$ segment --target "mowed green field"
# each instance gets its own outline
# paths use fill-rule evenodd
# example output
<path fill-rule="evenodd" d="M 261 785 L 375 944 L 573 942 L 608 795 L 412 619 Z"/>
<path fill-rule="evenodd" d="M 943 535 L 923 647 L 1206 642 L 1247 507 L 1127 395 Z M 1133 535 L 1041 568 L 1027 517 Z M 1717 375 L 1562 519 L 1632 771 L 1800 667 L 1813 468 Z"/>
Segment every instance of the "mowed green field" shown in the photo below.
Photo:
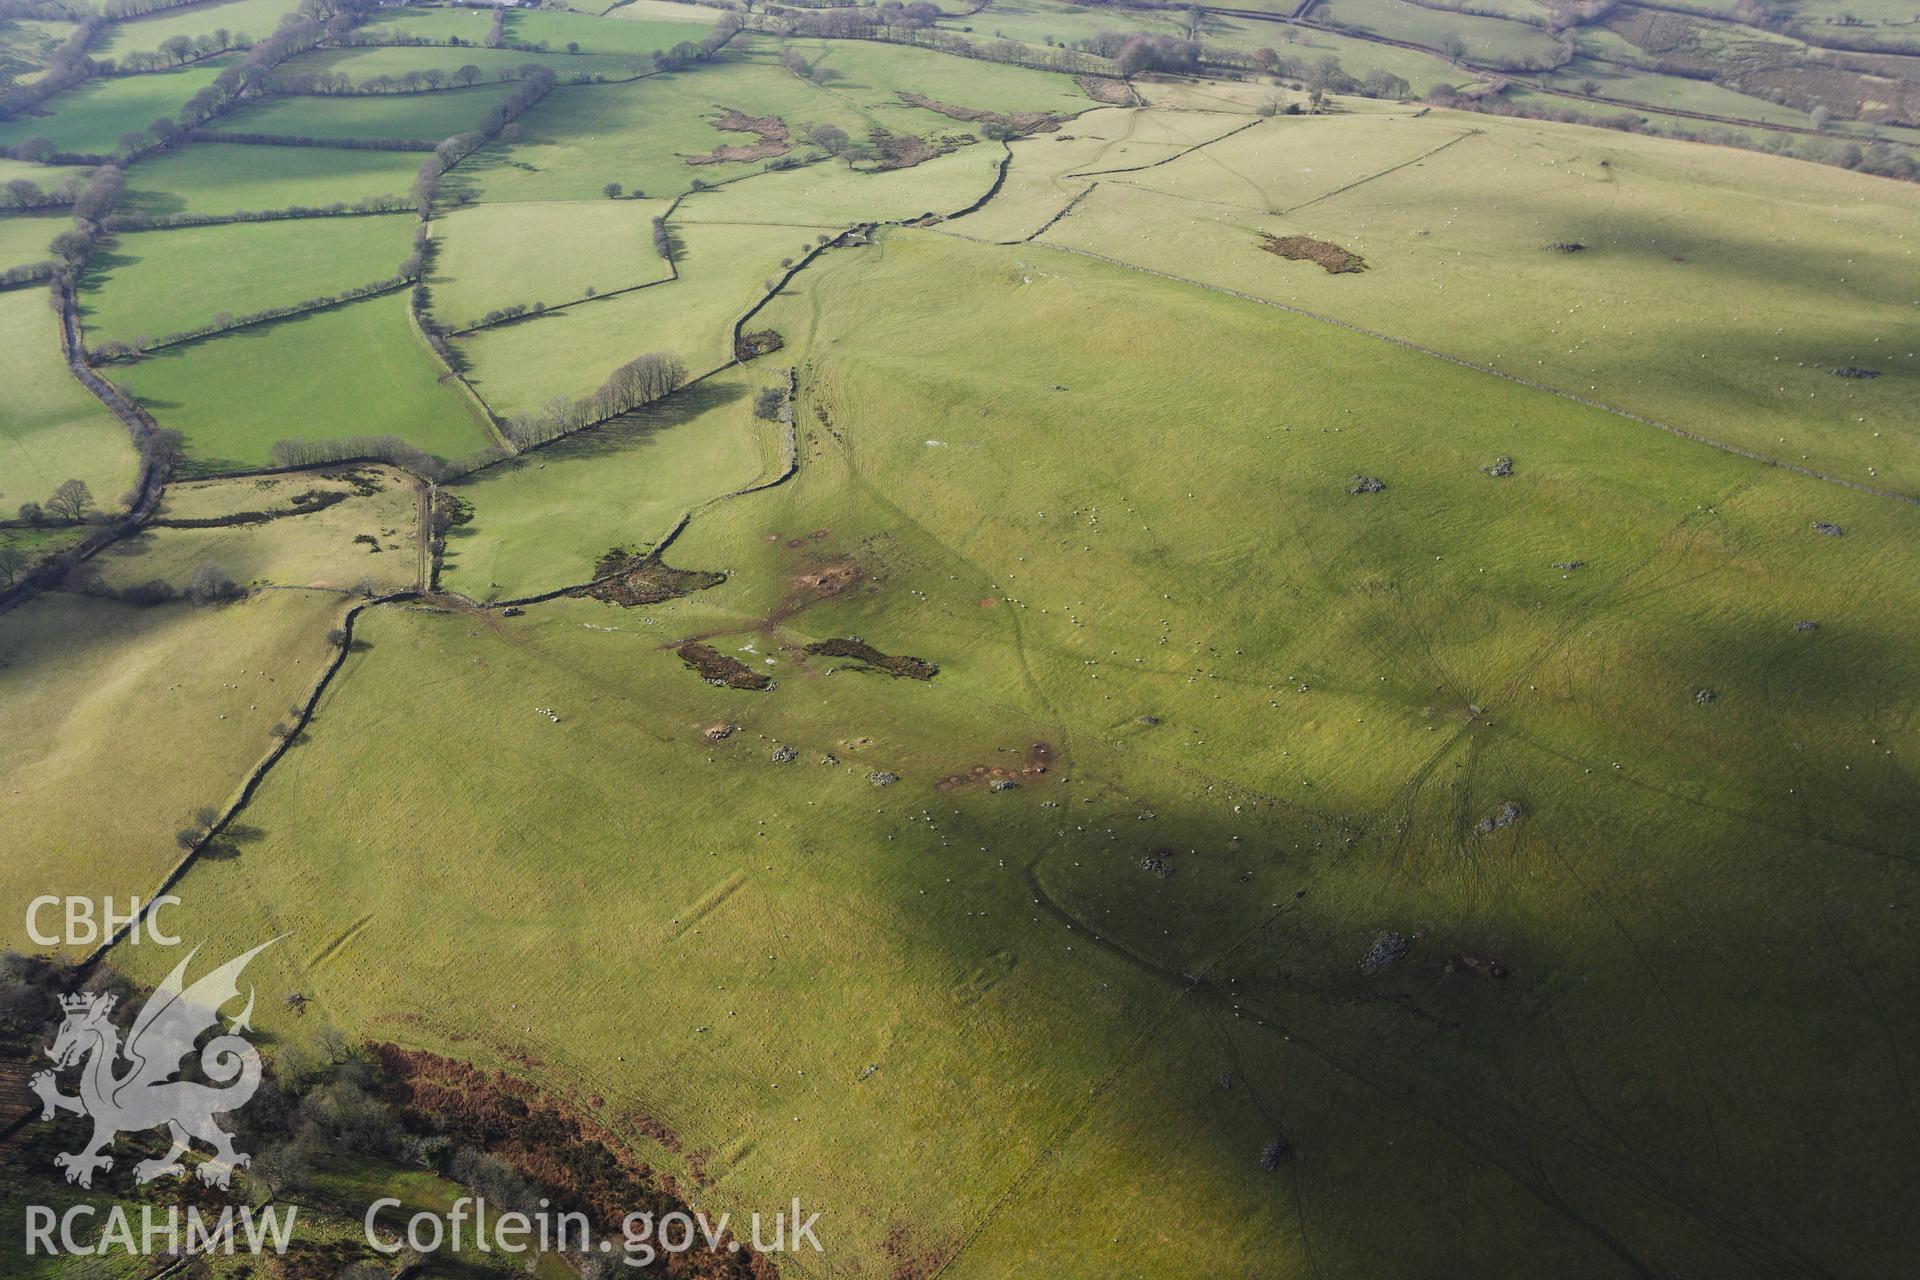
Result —
<path fill-rule="evenodd" d="M 449 137 L 478 127 L 487 114 L 516 89 L 513 84 L 481 83 L 468 88 L 417 94 L 369 95 L 307 95 L 272 97 L 221 115 L 217 126 L 220 131 L 337 140 L 398 140 L 437 143 Z"/>
<path fill-rule="evenodd" d="M 186 5 L 113 24 L 90 53 L 96 57 L 124 58 L 129 53 L 158 51 L 165 41 L 179 35 L 194 39 L 225 29 L 236 44 L 242 36 L 254 44 L 267 37 L 297 8 L 296 0 L 227 0 L 223 3 Z"/>
<path fill-rule="evenodd" d="M 405 293 L 388 295 L 166 349 L 134 365 L 115 369 L 116 379 L 166 427 L 183 431 L 189 469 L 218 471 L 267 465 L 272 445 L 280 439 L 321 440 L 393 434 L 436 456 L 464 458 L 495 442 L 457 387 L 440 381 L 433 355 L 411 323 Z"/>
<path fill-rule="evenodd" d="M 669 208 L 668 200 L 603 199 L 596 201 L 480 205 L 453 211 L 433 222 L 435 251 L 430 286 L 434 314 L 448 329 L 461 329 L 480 321 L 487 312 L 507 305 L 560 304 L 668 278 L 671 269 L 653 245 L 652 222 Z"/>
<path fill-rule="evenodd" d="M 207 143 L 174 149 L 139 163 L 128 171 L 127 195 L 121 206 L 130 214 L 153 217 L 180 214 L 215 216 L 298 207 L 324 208 L 375 197 L 404 197 L 410 189 L 422 156 L 407 152 Z"/>
<path fill-rule="evenodd" d="M 223 312 L 238 316 L 322 297 L 393 276 L 410 253 L 416 221 L 410 214 L 283 220 L 117 233 L 108 247 L 92 254 L 79 294 L 81 319 L 92 346 L 110 340 L 157 339 L 209 323 Z"/>
<path fill-rule="evenodd" d="M 22 114 L 0 122 L 0 146 L 12 147 L 31 139 L 44 138 L 59 152 L 103 156 L 114 152 L 121 136 L 130 132 L 144 132 L 157 117 L 173 115 L 189 98 L 210 85 L 233 60 L 232 56 L 210 59 L 171 71 L 112 78 L 96 78 L 54 96 L 41 107 L 42 114 Z"/>
<path fill-rule="evenodd" d="M 71 376 L 61 353 L 58 316 L 49 308 L 47 290 L 37 287 L 0 292 L 0 386 L 7 388 L 5 416 L 0 416 L 0 512 L 10 517 L 24 501 L 44 502 L 60 484 L 73 477 L 85 481 L 100 506 L 111 511 L 137 478 L 137 462 L 126 428 Z"/>
<path fill-rule="evenodd" d="M 1391 115 L 1273 122 L 1148 172 L 1111 177 L 1042 236 L 1041 243 L 1092 252 L 1302 307 L 1621 408 L 1766 456 L 1883 489 L 1920 493 L 1912 425 L 1920 408 L 1920 371 L 1908 335 L 1916 268 L 1910 228 L 1920 206 L 1915 187 L 1815 165 L 1671 141 L 1436 111 L 1418 122 Z M 1361 255 L 1368 269 L 1338 275 L 1259 251 L 1259 232 L 1307 234 Z M 1467 135 L 1441 151 L 1408 161 L 1441 129 Z M 1849 366 L 1880 371 L 1871 381 L 1833 376 Z"/>
<path fill-rule="evenodd" d="M 1074 256 L 896 230 L 879 247 L 832 251 L 769 310 L 802 370 L 800 474 L 788 484 L 706 508 L 667 554 L 672 565 L 728 571 L 726 584 L 653 610 L 561 601 L 514 619 L 378 609 L 311 731 L 246 815 L 260 835 L 240 859 L 201 863 L 183 883 L 187 927 L 222 948 L 299 925 L 293 942 L 256 962 L 263 997 L 298 989 L 338 1026 L 495 1064 L 530 1055 L 551 1087 L 587 1098 L 665 1168 L 698 1157 L 705 1201 L 740 1212 L 800 1198 L 826 1215 L 819 1275 L 890 1276 L 904 1253 L 953 1274 L 1732 1274 L 1782 1258 L 1845 1273 L 1900 1254 L 1908 1159 L 1891 1059 L 1912 1037 L 1874 1012 L 1917 980 L 1897 929 L 1916 661 L 1898 645 L 1914 602 L 1916 514 L 1331 325 Z M 863 675 L 799 646 L 844 634 L 941 663 L 930 684 Z M 691 634 L 776 678 L 763 695 L 705 686 L 668 649 Z M 1054 767 L 1001 794 L 941 780 L 1027 765 L 1044 741 Z M 1383 929 L 1411 938 L 1407 958 L 1369 975 L 1359 962 Z M 636 1112 L 674 1132 L 678 1157 L 638 1135 Z M 1475 827 L 1511 799 L 1524 817 L 1504 830 Z M 646 1035 L 614 1011 L 645 990 Z M 276 999 L 262 998 L 268 1031 L 298 1030 Z M 1384 476 L 1384 493 L 1347 494 L 1354 473 Z M 1292 1154 L 1269 1174 L 1260 1150 L 1284 1136 Z M 1182 1230 L 1129 1232 L 1151 1208 Z"/>
<path fill-rule="evenodd" d="M 782 371 L 775 358 L 720 372 L 682 393 L 582 435 L 545 447 L 459 483 L 451 491 L 472 506 L 472 519 L 450 531 L 440 583 L 473 599 L 516 599 L 591 580 L 600 557 L 616 546 L 642 553 L 653 548 L 685 513 L 717 494 L 731 492 L 777 474 L 785 462 L 778 426 L 752 417 L 753 396 L 763 387 L 780 385 Z"/>

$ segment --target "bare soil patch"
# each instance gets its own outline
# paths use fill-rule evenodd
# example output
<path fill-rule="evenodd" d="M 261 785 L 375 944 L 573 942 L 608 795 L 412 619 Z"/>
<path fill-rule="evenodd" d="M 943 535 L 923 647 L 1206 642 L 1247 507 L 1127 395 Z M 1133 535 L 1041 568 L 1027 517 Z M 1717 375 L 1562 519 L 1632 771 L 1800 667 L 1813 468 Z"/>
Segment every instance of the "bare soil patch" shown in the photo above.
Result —
<path fill-rule="evenodd" d="M 763 691 L 771 687 L 772 681 L 770 677 L 749 667 L 744 663 L 697 641 L 686 641 L 675 650 L 678 656 L 698 673 L 702 679 L 713 685 L 752 691 Z"/>
<path fill-rule="evenodd" d="M 778 116 L 750 117 L 736 109 L 729 109 L 709 123 L 718 131 L 755 134 L 759 140 L 753 143 L 726 143 L 705 154 L 681 157 L 689 164 L 699 165 L 762 160 L 784 155 L 791 150 L 788 125 Z"/>
<path fill-rule="evenodd" d="M 1125 81 L 1106 77 L 1090 76 L 1075 76 L 1075 82 L 1090 99 L 1109 105 L 1127 106 L 1135 104 L 1135 93 Z"/>
<path fill-rule="evenodd" d="M 905 655 L 888 655 L 857 638 L 831 638 L 805 647 L 805 652 L 812 655 L 851 658 L 896 677 L 930 681 L 938 671 L 938 665 L 919 658 Z"/>
<path fill-rule="evenodd" d="M 1260 248 L 1288 260 L 1307 261 L 1318 264 L 1330 274 L 1352 273 L 1367 270 L 1367 264 L 1362 258 L 1336 245 L 1302 235 L 1278 237 L 1263 233 Z"/>

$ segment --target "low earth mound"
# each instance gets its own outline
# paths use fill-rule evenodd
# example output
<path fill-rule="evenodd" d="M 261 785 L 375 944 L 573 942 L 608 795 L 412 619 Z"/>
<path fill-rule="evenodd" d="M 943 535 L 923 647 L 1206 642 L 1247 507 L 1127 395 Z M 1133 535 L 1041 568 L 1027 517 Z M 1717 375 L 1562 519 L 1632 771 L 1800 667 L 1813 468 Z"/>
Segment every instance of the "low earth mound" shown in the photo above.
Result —
<path fill-rule="evenodd" d="M 1331 274 L 1353 273 L 1367 270 L 1367 264 L 1362 258 L 1336 245 L 1302 235 L 1278 237 L 1263 233 L 1260 248 L 1289 260 L 1314 262 Z"/>
<path fill-rule="evenodd" d="M 804 652 L 814 655 L 851 658 L 896 677 L 930 681 L 938 671 L 938 665 L 916 657 L 888 655 L 859 639 L 850 637 L 829 639 L 807 646 Z"/>
<path fill-rule="evenodd" d="M 715 129 L 724 132 L 752 133 L 758 137 L 757 143 L 725 143 L 708 153 L 683 157 L 688 164 L 701 165 L 762 160 L 784 155 L 791 149 L 788 125 L 778 116 L 750 117 L 736 109 L 730 109 L 710 122 Z"/>
<path fill-rule="evenodd" d="M 628 607 L 655 604 L 715 586 L 726 579 L 723 573 L 681 570 L 666 565 L 651 555 L 635 555 L 621 548 L 613 548 L 596 564 L 595 581 L 574 594 Z"/>
<path fill-rule="evenodd" d="M 762 692 L 772 686 L 772 678 L 753 670 L 744 663 L 705 644 L 695 641 L 687 641 L 677 648 L 676 653 L 707 682 L 719 686 Z"/>
<path fill-rule="evenodd" d="M 1051 132 L 1057 130 L 1062 122 L 1061 118 L 1050 113 L 1037 111 L 1007 113 L 955 105 L 938 101 L 921 94 L 902 91 L 897 96 L 904 102 L 963 122 L 996 124 L 1018 133 Z"/>

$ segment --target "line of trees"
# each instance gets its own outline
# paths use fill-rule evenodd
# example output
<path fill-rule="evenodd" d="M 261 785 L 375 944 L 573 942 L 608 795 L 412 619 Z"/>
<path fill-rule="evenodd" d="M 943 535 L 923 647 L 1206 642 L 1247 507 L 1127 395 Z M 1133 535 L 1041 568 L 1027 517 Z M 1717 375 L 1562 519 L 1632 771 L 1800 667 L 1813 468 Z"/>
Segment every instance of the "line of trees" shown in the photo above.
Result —
<path fill-rule="evenodd" d="M 16 266 L 0 272 L 0 291 L 47 281 L 53 278 L 61 268 L 61 264 L 53 259 Z"/>
<path fill-rule="evenodd" d="M 32 84 L 17 85 L 0 94 L 0 120 L 13 118 L 31 111 L 48 99 L 91 78 L 96 73 L 95 64 L 87 57 L 87 51 L 107 26 L 99 17 L 89 17 L 79 22 L 73 33 L 49 55 L 47 72 Z"/>
<path fill-rule="evenodd" d="M 444 482 L 494 464 L 508 456 L 497 446 L 481 450 L 463 459 L 445 460 L 434 456 L 398 436 L 388 434 L 355 436 L 323 440 L 279 440 L 269 450 L 270 465 L 276 469 L 290 469 L 353 461 L 376 461 L 385 462 L 437 482 Z"/>
<path fill-rule="evenodd" d="M 485 71 L 470 62 L 450 72 L 437 68 L 413 69 L 399 75 L 379 74 L 357 82 L 342 72 L 280 72 L 274 76 L 270 88 L 274 94 L 336 96 L 400 94 L 436 91 L 450 87 L 469 87 L 485 79 Z M 537 62 L 498 68 L 495 78 L 502 83 L 526 79 L 536 70 L 552 72 Z"/>
<path fill-rule="evenodd" d="M 687 374 L 684 362 L 675 353 L 659 352 L 645 354 L 618 367 L 596 391 L 576 401 L 556 396 L 541 412 L 517 415 L 503 423 L 504 431 L 517 448 L 528 449 L 611 419 L 672 393 L 685 383 Z"/>
<path fill-rule="evenodd" d="M 112 231 L 143 230 L 334 216 L 358 216 L 406 211 L 415 207 L 415 202 L 407 196 L 384 194 L 364 198 L 351 204 L 339 202 L 326 206 L 294 206 L 273 210 L 238 210 L 228 214 L 200 214 L 184 213 L 161 215 L 118 214 L 107 218 L 103 224 L 104 229 Z"/>
<path fill-rule="evenodd" d="M 228 51 L 247 49 L 252 46 L 252 39 L 244 32 L 233 32 L 225 28 L 217 28 L 211 32 L 195 37 L 177 35 L 164 40 L 155 50 L 134 52 L 123 55 L 115 66 L 111 60 L 101 61 L 102 74 L 131 74 L 175 67 Z"/>
<path fill-rule="evenodd" d="M 430 139 L 375 139 L 325 138 L 240 131 L 195 129 L 188 136 L 191 141 L 216 142 L 353 150 L 396 151 L 433 151 L 439 143 Z"/>
<path fill-rule="evenodd" d="M 78 193 L 78 180 L 74 179 L 59 187 L 50 190 L 44 189 L 30 179 L 15 178 L 0 186 L 0 209 L 17 212 L 70 207 Z"/>

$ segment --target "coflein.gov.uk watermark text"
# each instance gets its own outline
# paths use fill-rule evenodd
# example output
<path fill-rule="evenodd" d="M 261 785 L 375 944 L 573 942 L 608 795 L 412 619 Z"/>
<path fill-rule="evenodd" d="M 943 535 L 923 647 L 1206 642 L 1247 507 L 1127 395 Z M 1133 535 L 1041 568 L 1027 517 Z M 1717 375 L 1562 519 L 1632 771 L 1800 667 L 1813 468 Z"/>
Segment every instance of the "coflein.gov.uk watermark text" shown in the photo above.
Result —
<path fill-rule="evenodd" d="M 542 1208 L 529 1213 L 492 1210 L 483 1198 L 461 1197 L 444 1214 L 421 1211 L 398 1217 L 403 1201 L 385 1196 L 369 1206 L 362 1221 L 366 1244 L 384 1256 L 472 1252 L 513 1256 L 543 1251 L 614 1256 L 627 1266 L 643 1269 L 674 1255 L 703 1251 L 728 1254 L 750 1246 L 759 1253 L 824 1252 L 816 1231 L 821 1214 L 804 1212 L 799 1201 L 767 1218 L 756 1212 L 748 1216 L 744 1238 L 734 1233 L 731 1214 L 709 1219 L 703 1212 L 633 1213 L 622 1219 L 619 1236 L 595 1239 L 591 1224 L 583 1213 Z M 44 1205 L 26 1206 L 23 1235 L 25 1256 L 118 1256 L 138 1257 L 284 1254 L 294 1236 L 299 1206 L 225 1206 L 217 1214 L 194 1207 L 113 1205 L 103 1210 L 87 1203 L 59 1209 Z"/>

